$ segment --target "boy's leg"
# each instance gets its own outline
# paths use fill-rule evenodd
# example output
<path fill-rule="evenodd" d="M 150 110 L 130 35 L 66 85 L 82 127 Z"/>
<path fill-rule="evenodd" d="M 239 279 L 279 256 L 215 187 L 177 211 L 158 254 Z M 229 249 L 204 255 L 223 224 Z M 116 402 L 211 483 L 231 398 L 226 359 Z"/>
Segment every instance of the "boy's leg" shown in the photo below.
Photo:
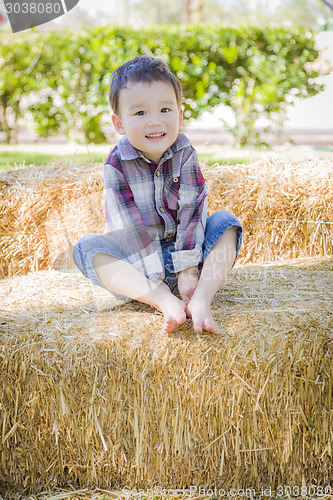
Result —
<path fill-rule="evenodd" d="M 164 321 L 162 333 L 172 332 L 181 324 L 186 321 L 185 304 L 175 296 L 171 292 L 167 285 L 161 281 L 157 283 L 153 283 L 129 263 L 104 253 L 97 253 L 93 260 L 93 266 L 100 280 L 105 287 L 111 291 L 153 306 L 162 312 L 164 316 Z"/>
<path fill-rule="evenodd" d="M 212 249 L 205 260 L 197 287 L 190 301 L 187 306 L 187 312 L 192 319 L 194 331 L 201 333 L 203 329 L 217 334 L 219 331 L 218 327 L 213 318 L 211 311 L 211 304 L 216 293 L 226 278 L 235 261 L 236 256 L 237 238 L 237 229 L 233 226 L 227 230 L 217 242 Z"/>

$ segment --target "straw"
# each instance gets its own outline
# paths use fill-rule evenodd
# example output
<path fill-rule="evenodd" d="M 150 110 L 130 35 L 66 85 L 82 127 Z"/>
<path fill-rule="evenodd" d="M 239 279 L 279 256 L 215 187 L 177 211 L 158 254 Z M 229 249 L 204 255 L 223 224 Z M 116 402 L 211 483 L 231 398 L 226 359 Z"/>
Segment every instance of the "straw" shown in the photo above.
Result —
<path fill-rule="evenodd" d="M 237 266 L 213 301 L 213 315 L 221 330 L 220 336 L 194 333 L 190 319 L 174 333 L 167 335 L 160 334 L 163 318 L 148 306 L 136 302 L 120 303 L 79 274 L 65 274 L 54 271 L 39 271 L 2 280 L 0 301 L 1 362 L 0 483 L 4 488 L 29 493 L 60 487 L 80 490 L 95 487 L 111 491 L 148 487 L 182 488 L 194 485 L 209 488 L 256 488 L 308 484 L 327 485 L 333 473 L 332 446 L 333 327 L 332 298 L 332 258 L 295 260 L 287 264 Z"/>

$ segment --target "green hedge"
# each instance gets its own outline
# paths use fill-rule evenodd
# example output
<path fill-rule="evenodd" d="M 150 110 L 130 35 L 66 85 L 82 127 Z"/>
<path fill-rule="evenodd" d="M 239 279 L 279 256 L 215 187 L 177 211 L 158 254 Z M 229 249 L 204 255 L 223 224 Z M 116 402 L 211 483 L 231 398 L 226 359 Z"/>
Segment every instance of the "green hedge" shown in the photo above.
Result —
<path fill-rule="evenodd" d="M 230 106 L 235 113 L 236 124 L 232 131 L 239 144 L 259 140 L 255 128 L 258 118 L 264 118 L 277 122 L 283 119 L 287 99 L 292 102 L 296 95 L 303 97 L 314 95 L 323 88 L 312 81 L 317 75 L 315 71 L 305 69 L 305 63 L 314 61 L 319 56 L 314 46 L 314 35 L 300 28 L 284 27 L 259 29 L 250 27 L 227 28 L 217 25 L 163 26 L 140 28 L 109 26 L 74 32 L 62 31 L 39 34 L 18 35 L 6 34 L 1 37 L 0 56 L 0 128 L 7 133 L 8 142 L 15 140 L 19 117 L 24 116 L 27 105 L 33 116 L 36 132 L 43 137 L 63 133 L 73 138 L 84 137 L 87 142 L 104 142 L 105 138 L 102 128 L 109 121 L 108 90 L 112 71 L 121 64 L 139 54 L 151 54 L 165 60 L 183 84 L 186 119 L 195 118 L 220 103 Z"/>

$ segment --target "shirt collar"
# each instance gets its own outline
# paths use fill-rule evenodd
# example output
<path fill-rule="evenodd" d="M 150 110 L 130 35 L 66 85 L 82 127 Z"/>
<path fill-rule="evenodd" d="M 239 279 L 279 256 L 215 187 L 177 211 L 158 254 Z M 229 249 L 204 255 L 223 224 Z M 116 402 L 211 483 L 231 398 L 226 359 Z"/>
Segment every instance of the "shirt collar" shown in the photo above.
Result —
<path fill-rule="evenodd" d="M 139 158 L 143 159 L 149 163 L 152 163 L 152 161 L 147 159 L 141 152 L 132 146 L 128 139 L 126 135 L 121 138 L 117 145 L 121 160 L 133 160 Z M 176 140 L 164 153 L 161 160 L 165 161 L 169 159 L 177 152 L 192 144 L 190 141 L 183 133 L 179 133 Z"/>

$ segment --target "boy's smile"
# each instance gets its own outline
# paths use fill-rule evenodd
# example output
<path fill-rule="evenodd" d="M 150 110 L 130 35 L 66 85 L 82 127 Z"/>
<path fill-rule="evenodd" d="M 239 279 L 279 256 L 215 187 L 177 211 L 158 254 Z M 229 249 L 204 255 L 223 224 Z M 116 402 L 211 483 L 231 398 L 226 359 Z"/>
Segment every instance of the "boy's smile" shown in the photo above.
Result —
<path fill-rule="evenodd" d="M 162 81 L 156 81 L 149 84 L 138 82 L 129 82 L 127 87 L 121 90 L 119 98 L 119 107 L 120 111 L 119 115 L 113 115 L 112 120 L 117 132 L 122 135 L 126 134 L 130 142 L 134 147 L 142 152 L 146 158 L 158 163 L 166 149 L 167 149 L 174 143 L 177 138 L 182 120 L 182 110 L 178 106 L 175 92 L 172 86 Z"/>

